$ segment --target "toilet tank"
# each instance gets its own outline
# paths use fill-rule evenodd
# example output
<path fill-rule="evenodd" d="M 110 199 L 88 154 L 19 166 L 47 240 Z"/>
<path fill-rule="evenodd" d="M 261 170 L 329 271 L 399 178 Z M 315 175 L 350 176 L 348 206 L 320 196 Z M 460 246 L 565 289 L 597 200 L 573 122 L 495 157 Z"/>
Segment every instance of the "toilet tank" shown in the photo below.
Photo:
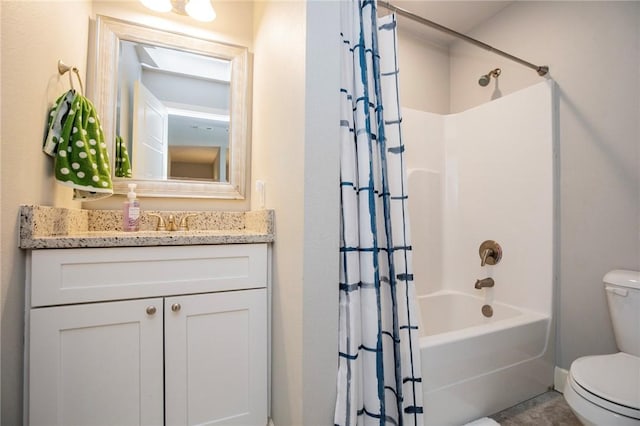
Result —
<path fill-rule="evenodd" d="M 605 275 L 603 279 L 608 303 L 609 311 L 613 326 L 616 341 L 619 350 L 632 355 L 640 356 L 640 272 L 636 271 L 622 270 L 613 270 Z"/>

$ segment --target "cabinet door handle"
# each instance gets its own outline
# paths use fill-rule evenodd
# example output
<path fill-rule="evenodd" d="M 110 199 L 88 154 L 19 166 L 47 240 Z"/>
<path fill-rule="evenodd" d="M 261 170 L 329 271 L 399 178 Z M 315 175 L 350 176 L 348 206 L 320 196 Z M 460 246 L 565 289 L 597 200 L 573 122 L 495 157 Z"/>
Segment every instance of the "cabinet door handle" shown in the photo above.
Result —
<path fill-rule="evenodd" d="M 173 312 L 177 312 L 181 309 L 181 305 L 179 303 L 175 303 L 171 305 L 171 309 Z"/>
<path fill-rule="evenodd" d="M 146 309 L 146 313 L 149 315 L 153 315 L 155 314 L 157 310 L 155 306 L 148 306 Z"/>

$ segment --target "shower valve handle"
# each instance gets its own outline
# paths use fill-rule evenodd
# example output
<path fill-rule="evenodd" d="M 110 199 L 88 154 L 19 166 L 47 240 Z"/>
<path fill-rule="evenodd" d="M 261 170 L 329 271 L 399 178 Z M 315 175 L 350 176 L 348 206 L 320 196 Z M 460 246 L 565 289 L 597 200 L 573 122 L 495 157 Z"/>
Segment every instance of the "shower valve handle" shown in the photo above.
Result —
<path fill-rule="evenodd" d="M 480 246 L 479 251 L 479 255 L 481 259 L 481 266 L 490 265 L 495 265 L 501 260 L 502 256 L 502 249 L 500 245 L 496 242 L 492 240 L 485 240 Z"/>

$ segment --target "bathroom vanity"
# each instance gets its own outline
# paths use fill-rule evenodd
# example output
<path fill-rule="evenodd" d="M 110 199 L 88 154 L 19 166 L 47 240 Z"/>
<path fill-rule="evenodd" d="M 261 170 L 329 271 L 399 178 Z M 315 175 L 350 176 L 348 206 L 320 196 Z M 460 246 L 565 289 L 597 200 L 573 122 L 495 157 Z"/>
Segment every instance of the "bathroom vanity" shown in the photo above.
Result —
<path fill-rule="evenodd" d="M 83 231 L 54 236 L 38 236 L 37 214 L 33 208 L 31 218 L 22 217 L 21 247 L 45 246 L 27 251 L 25 380 L 26 415 L 30 425 L 109 424 L 173 425 L 221 423 L 225 424 L 266 425 L 268 412 L 268 310 L 268 247 L 273 238 L 271 223 L 260 229 L 228 229 L 164 232 L 146 231 L 134 236 L 120 232 Z M 169 238 L 170 245 L 153 245 Z M 264 211 L 269 223 L 273 212 Z M 92 247 L 98 238 L 103 247 Z M 132 241 L 144 246 L 131 247 Z"/>
<path fill-rule="evenodd" d="M 20 247 L 26 250 L 25 381 L 25 425 L 157 425 L 216 424 L 267 425 L 270 297 L 269 272 L 270 244 L 273 240 L 273 212 L 265 210 L 249 212 L 189 212 L 147 211 L 142 214 L 139 232 L 122 232 L 122 212 L 115 210 L 79 210 L 37 206 L 21 206 Z M 112 146 L 118 137 L 131 155 L 128 174 L 112 174 L 114 193 L 126 193 L 129 183 L 136 183 L 139 197 L 245 199 L 248 162 L 250 56 L 248 48 L 103 16 L 97 14 L 90 43 L 94 54 L 86 87 L 99 112 L 114 171 L 122 148 Z M 190 76 L 187 69 L 160 70 L 152 55 L 158 53 L 190 55 L 188 60 L 168 60 L 173 64 L 198 62 L 208 73 Z M 162 230 L 153 214 L 181 221 L 177 231 Z M 216 132 L 203 137 L 203 129 Z"/>

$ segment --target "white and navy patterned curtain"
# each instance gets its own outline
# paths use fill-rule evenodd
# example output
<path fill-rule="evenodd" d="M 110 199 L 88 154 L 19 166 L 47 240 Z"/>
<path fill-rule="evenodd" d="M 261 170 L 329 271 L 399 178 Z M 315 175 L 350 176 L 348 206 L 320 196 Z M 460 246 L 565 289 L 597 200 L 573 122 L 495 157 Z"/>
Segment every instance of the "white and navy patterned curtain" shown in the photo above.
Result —
<path fill-rule="evenodd" d="M 377 20 L 375 1 L 351 0 L 343 2 L 341 35 L 343 43 L 341 89 L 341 213 L 339 353 L 338 392 L 335 415 L 335 425 L 422 425 L 422 390 L 417 317 L 412 269 L 406 190 L 407 186 L 398 91 L 398 71 L 396 49 L 396 23 L 394 14 Z"/>

